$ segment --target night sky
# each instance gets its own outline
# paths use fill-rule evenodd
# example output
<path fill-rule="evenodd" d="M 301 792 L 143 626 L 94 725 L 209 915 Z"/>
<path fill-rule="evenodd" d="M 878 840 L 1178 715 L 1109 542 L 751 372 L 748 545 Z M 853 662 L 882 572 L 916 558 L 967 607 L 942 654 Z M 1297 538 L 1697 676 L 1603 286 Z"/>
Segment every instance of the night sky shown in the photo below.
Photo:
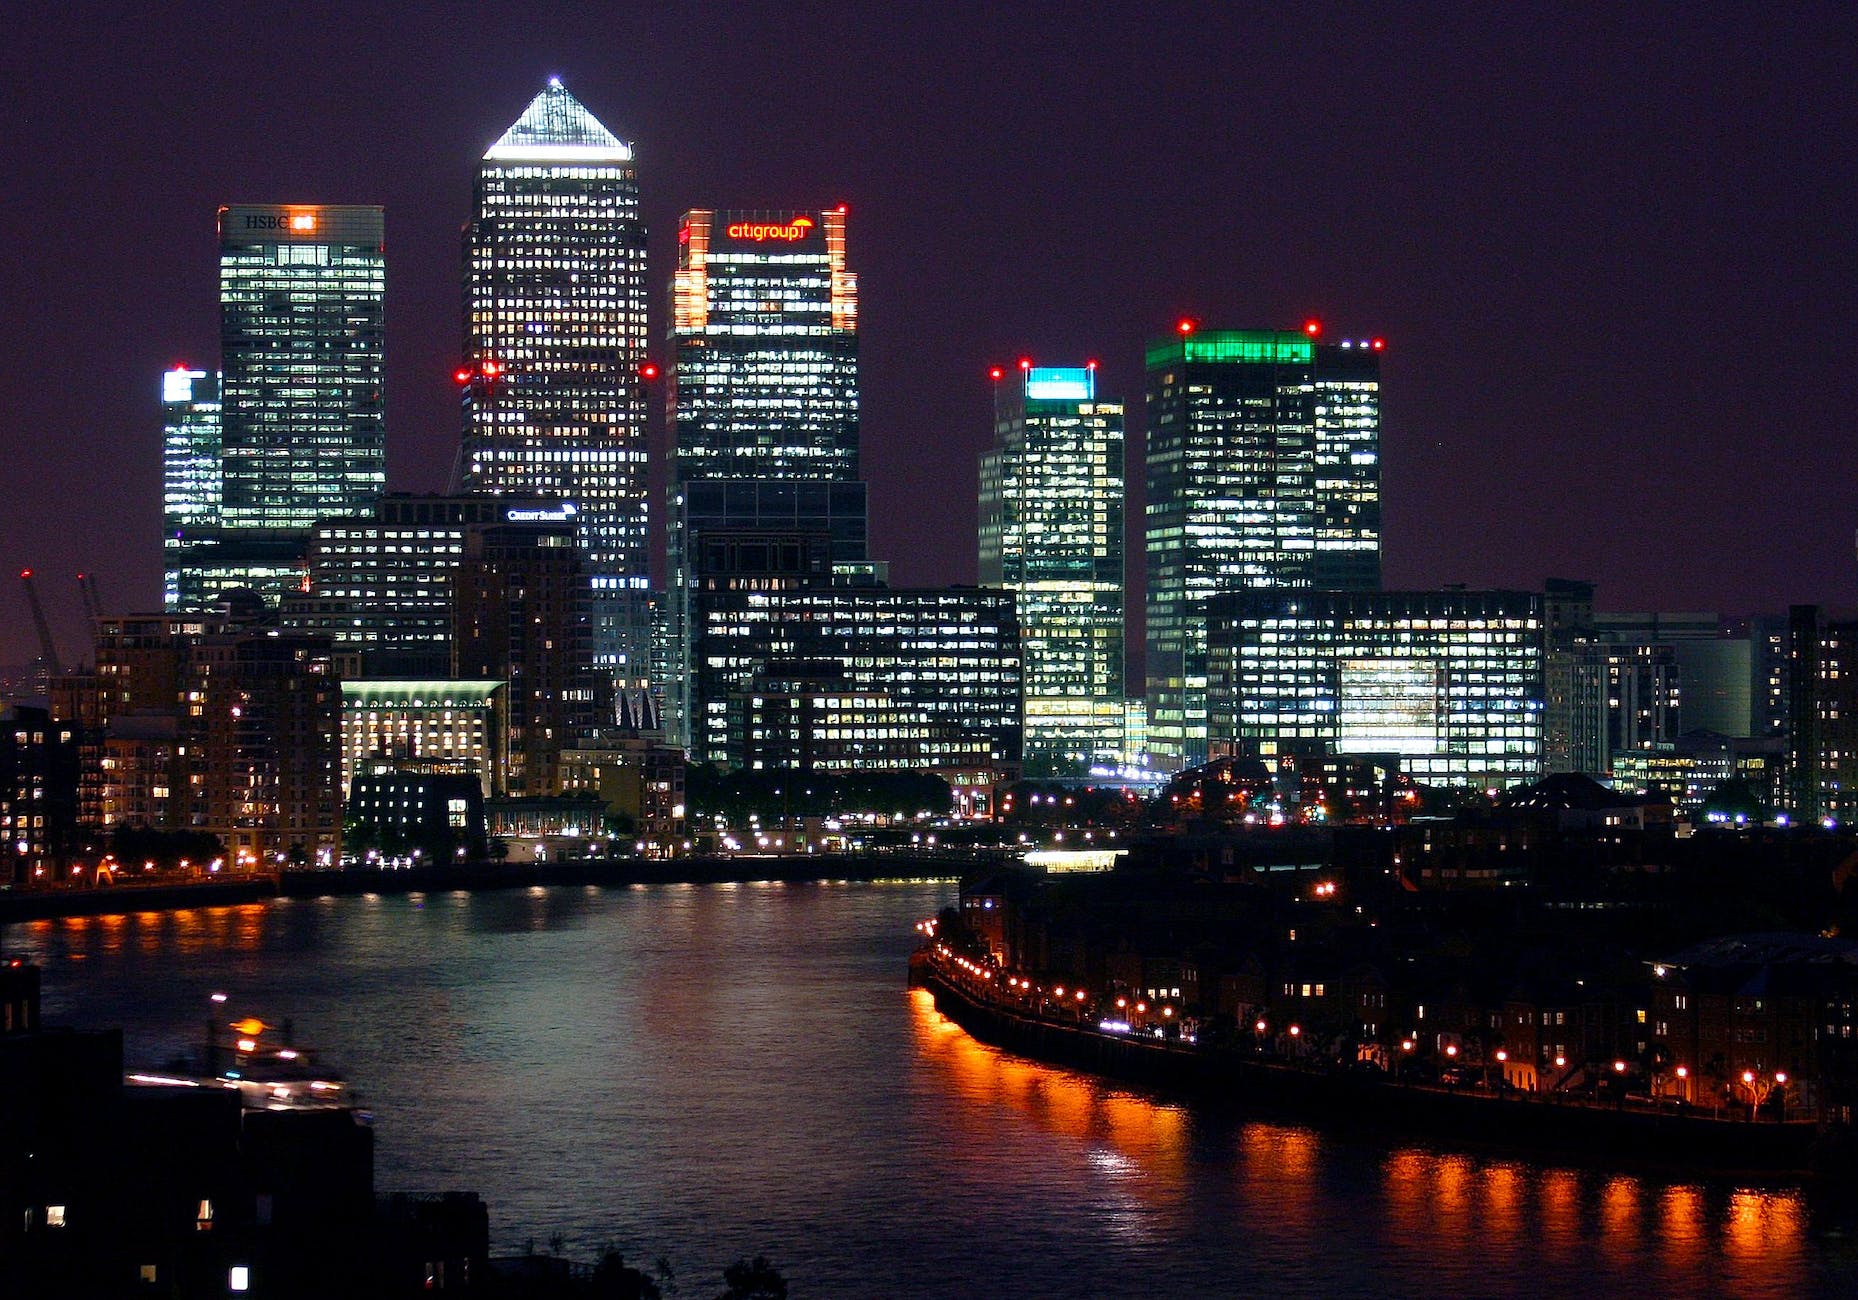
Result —
<path fill-rule="evenodd" d="M 1100 359 L 1100 393 L 1129 400 L 1132 446 L 1139 446 L 1142 343 L 1188 313 L 1213 326 L 1290 328 L 1316 314 L 1335 336 L 1383 335 L 1387 585 L 1536 585 L 1548 574 L 1598 580 L 1601 608 L 1748 611 L 1854 599 L 1853 215 L 1858 206 L 1857 6 L 1420 6 L 1082 5 L 549 4 L 19 5 L 0 48 L 5 189 L 0 199 L 0 337 L 11 374 L 0 410 L 0 452 L 11 472 L 0 536 L 7 583 L 0 660 L 24 661 L 35 648 L 13 571 L 39 568 L 67 662 L 80 657 L 75 571 L 95 568 L 111 611 L 159 607 L 160 371 L 180 360 L 211 369 L 217 357 L 215 208 L 226 202 L 380 203 L 387 207 L 389 487 L 442 490 L 456 449 L 460 232 L 476 160 L 553 74 L 637 152 L 651 238 L 653 338 L 662 338 L 677 214 L 688 206 L 850 206 L 850 262 L 860 276 L 865 473 L 872 485 L 874 549 L 901 582 L 973 581 L 976 456 L 991 437 L 987 364 L 1026 353 L 1049 365 Z"/>

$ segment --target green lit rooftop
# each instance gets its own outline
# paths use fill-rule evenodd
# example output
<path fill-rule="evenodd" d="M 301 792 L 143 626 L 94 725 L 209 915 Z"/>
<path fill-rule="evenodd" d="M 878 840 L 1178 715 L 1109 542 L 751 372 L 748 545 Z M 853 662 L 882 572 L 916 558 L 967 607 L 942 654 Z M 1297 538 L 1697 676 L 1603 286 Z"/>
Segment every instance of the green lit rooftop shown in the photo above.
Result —
<path fill-rule="evenodd" d="M 1314 341 L 1302 332 L 1241 330 L 1197 330 L 1191 333 L 1160 339 L 1150 343 L 1146 353 L 1147 368 L 1151 370 L 1184 362 L 1236 363 L 1309 363 L 1314 357 Z"/>

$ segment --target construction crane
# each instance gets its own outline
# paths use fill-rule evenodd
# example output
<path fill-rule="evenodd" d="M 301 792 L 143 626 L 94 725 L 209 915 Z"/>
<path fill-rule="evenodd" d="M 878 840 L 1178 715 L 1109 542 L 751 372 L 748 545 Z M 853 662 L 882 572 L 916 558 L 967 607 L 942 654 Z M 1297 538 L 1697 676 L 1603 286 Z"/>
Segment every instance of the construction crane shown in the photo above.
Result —
<path fill-rule="evenodd" d="M 94 619 L 101 616 L 100 599 L 94 572 L 78 573 L 77 579 L 84 610 L 87 617 Z"/>
<path fill-rule="evenodd" d="M 77 578 L 81 600 L 88 625 L 87 631 L 91 647 L 92 662 L 95 662 L 98 638 L 98 622 L 102 615 L 100 597 L 94 572 L 78 573 Z"/>
<path fill-rule="evenodd" d="M 41 648 L 41 655 L 49 674 L 58 674 L 61 670 L 49 625 L 33 581 L 33 571 L 29 568 L 21 571 L 20 577 L 30 606 Z"/>

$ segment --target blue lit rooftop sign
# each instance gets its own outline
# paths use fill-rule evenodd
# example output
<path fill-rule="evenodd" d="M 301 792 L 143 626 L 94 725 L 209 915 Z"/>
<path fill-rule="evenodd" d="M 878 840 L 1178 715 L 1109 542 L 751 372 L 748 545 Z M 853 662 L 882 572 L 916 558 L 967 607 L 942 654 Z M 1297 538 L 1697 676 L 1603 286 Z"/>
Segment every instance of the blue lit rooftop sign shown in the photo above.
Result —
<path fill-rule="evenodd" d="M 1094 401 L 1094 370 L 1087 368 L 1034 367 L 1027 371 L 1025 394 L 1029 400 Z"/>

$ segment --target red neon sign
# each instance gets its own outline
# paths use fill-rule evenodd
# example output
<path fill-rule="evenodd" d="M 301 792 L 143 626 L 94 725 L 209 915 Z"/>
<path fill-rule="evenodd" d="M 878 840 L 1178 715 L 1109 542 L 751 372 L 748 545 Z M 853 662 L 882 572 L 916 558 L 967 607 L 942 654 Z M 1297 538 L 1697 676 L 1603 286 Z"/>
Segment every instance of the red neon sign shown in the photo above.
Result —
<path fill-rule="evenodd" d="M 725 230 L 729 238 L 761 242 L 769 240 L 796 241 L 805 238 L 815 224 L 812 219 L 804 216 L 798 216 L 786 224 L 775 224 L 739 222 L 730 224 Z"/>

